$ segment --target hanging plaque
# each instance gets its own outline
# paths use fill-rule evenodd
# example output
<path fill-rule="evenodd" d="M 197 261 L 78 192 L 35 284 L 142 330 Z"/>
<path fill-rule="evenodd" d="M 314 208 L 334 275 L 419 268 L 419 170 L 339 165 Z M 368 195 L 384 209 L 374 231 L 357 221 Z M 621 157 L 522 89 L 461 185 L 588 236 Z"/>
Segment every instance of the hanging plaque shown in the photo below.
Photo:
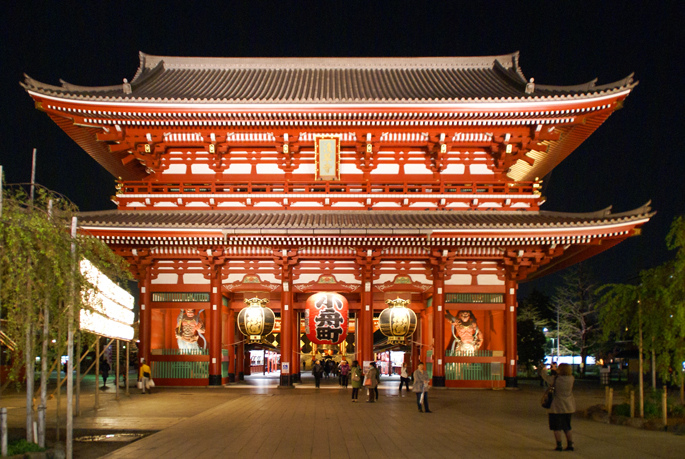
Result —
<path fill-rule="evenodd" d="M 311 342 L 320 345 L 326 344 L 335 345 L 342 343 L 346 339 L 348 328 L 348 302 L 342 295 L 335 293 L 318 293 L 309 297 L 306 303 L 305 318 L 305 333 Z"/>
<path fill-rule="evenodd" d="M 316 173 L 316 180 L 340 180 L 340 175 L 339 171 L 340 163 L 340 139 L 336 136 L 315 136 L 315 143 Z"/>

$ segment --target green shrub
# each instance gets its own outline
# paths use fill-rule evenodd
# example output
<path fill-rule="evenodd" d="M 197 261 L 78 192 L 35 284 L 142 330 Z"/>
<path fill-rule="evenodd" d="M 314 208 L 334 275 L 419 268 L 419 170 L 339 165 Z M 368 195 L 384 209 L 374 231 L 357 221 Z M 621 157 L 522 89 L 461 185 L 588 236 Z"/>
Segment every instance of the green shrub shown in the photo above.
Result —
<path fill-rule="evenodd" d="M 34 443 L 29 442 L 22 438 L 20 441 L 13 442 L 8 445 L 8 456 L 23 454 L 29 452 L 42 452 L 47 450 L 41 447 Z"/>
<path fill-rule="evenodd" d="M 613 407 L 613 411 L 612 413 L 616 415 L 621 416 L 629 417 L 630 415 L 630 405 L 625 403 L 621 404 L 620 404 Z"/>

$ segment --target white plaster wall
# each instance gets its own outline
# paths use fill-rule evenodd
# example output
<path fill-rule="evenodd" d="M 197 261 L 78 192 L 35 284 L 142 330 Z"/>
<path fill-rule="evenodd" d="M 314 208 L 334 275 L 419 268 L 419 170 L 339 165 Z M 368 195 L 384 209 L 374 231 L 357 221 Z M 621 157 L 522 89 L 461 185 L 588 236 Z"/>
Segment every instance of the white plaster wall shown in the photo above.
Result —
<path fill-rule="evenodd" d="M 209 168 L 208 164 L 202 163 L 198 163 L 200 164 L 192 164 L 191 166 L 191 170 L 192 174 L 216 174 L 213 170 Z"/>
<path fill-rule="evenodd" d="M 167 169 L 162 172 L 162 174 L 185 174 L 187 171 L 187 165 L 183 164 L 171 164 Z"/>
<path fill-rule="evenodd" d="M 452 275 L 450 279 L 445 280 L 445 285 L 471 285 L 472 276 L 467 274 L 456 274 Z"/>
<path fill-rule="evenodd" d="M 257 174 L 284 174 L 285 172 L 279 168 L 277 164 L 269 163 L 261 163 L 256 165 Z"/>
<path fill-rule="evenodd" d="M 210 280 L 204 278 L 203 274 L 199 273 L 186 273 L 184 274 L 183 275 L 183 280 L 184 284 L 209 284 Z"/>
<path fill-rule="evenodd" d="M 504 281 L 499 279 L 496 274 L 478 274 L 477 279 L 478 285 L 504 285 Z"/>
<path fill-rule="evenodd" d="M 163 274 L 159 274 L 156 279 L 151 280 L 151 284 L 171 284 L 173 285 L 177 284 L 178 280 L 178 274 L 172 273 L 167 273 Z"/>

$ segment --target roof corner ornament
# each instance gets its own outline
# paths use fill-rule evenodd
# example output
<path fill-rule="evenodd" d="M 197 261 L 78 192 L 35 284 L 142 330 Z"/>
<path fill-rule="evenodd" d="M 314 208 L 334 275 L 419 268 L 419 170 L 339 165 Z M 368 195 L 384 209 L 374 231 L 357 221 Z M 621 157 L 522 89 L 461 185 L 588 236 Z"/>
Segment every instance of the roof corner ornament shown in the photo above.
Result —
<path fill-rule="evenodd" d="M 535 87 L 534 78 L 530 78 L 528 83 L 526 84 L 525 91 L 526 94 L 533 94 L 535 90 Z"/>
<path fill-rule="evenodd" d="M 126 78 L 124 78 L 122 87 L 124 94 L 130 94 L 132 93 L 132 89 L 131 85 Z"/>

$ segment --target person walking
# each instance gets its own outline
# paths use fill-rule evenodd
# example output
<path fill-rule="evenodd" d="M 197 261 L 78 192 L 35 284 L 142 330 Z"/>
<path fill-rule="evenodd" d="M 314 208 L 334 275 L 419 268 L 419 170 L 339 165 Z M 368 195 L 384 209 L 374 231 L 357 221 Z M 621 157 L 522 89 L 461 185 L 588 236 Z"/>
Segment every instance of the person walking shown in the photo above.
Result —
<path fill-rule="evenodd" d="M 376 362 L 371 362 L 370 367 L 365 376 L 364 384 L 367 388 L 367 403 L 375 403 L 376 390 L 378 383 L 379 378 L 378 374 L 378 370 L 376 367 Z"/>
<path fill-rule="evenodd" d="M 343 360 L 340 365 L 339 367 L 340 377 L 340 382 L 342 387 L 347 388 L 348 386 L 348 375 L 350 370 L 350 366 L 346 360 Z"/>
<path fill-rule="evenodd" d="M 556 442 L 556 451 L 563 451 L 561 432 L 564 432 L 567 442 L 566 451 L 574 451 L 574 445 L 572 437 L 571 419 L 576 410 L 575 400 L 572 392 L 574 383 L 574 378 L 571 365 L 562 363 L 556 370 L 556 375 L 548 374 L 545 364 L 541 362 L 538 367 L 539 374 L 550 386 L 554 384 L 554 397 L 551 405 L 549 409 L 549 429 L 553 431 Z"/>
<path fill-rule="evenodd" d="M 381 381 L 380 378 L 381 373 L 377 366 L 376 379 L 377 382 L 376 385 L 374 388 L 375 396 L 375 400 L 378 401 L 379 401 L 379 395 L 378 386 L 379 386 Z"/>
<path fill-rule="evenodd" d="M 100 364 L 100 370 L 103 381 L 103 387 L 107 387 L 106 383 L 109 375 L 109 372 L 111 368 L 109 364 L 106 359 L 103 359 Z"/>
<path fill-rule="evenodd" d="M 316 388 L 320 388 L 320 384 L 323 371 L 324 370 L 320 362 L 320 360 L 316 360 L 313 367 L 312 368 L 312 373 L 315 379 L 315 386 Z"/>
<path fill-rule="evenodd" d="M 359 390 L 362 386 L 362 373 L 361 369 L 357 360 L 354 360 L 350 369 L 350 376 L 352 387 L 352 402 L 357 402 Z"/>
<path fill-rule="evenodd" d="M 410 380 L 408 371 L 408 367 L 406 362 L 405 361 L 402 365 L 400 372 L 400 381 L 399 392 L 401 396 L 401 394 L 403 383 L 406 387 L 407 392 L 409 392 L 409 382 Z"/>
<path fill-rule="evenodd" d="M 427 391 L 429 386 L 429 378 L 427 373 L 424 369 L 423 363 L 419 363 L 417 370 L 414 371 L 413 376 L 414 381 L 413 388 L 413 392 L 416 393 L 418 408 L 419 412 L 431 413 L 429 408 Z M 423 410 L 422 407 L 422 401 L 423 403 Z"/>
<path fill-rule="evenodd" d="M 139 371 L 139 380 L 142 381 L 142 393 L 145 394 L 147 390 L 151 395 L 150 379 L 151 381 L 151 369 L 146 363 L 144 358 L 141 358 L 141 363 Z"/>

